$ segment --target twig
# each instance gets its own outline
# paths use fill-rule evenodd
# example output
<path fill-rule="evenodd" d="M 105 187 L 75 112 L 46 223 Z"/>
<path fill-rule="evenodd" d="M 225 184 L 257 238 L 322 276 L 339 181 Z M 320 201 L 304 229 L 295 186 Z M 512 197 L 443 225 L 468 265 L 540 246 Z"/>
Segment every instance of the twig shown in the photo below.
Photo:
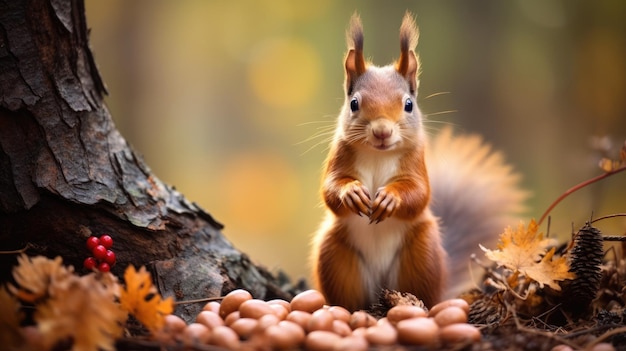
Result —
<path fill-rule="evenodd" d="M 603 240 L 606 241 L 626 241 L 626 237 L 624 236 L 603 236 Z"/>
<path fill-rule="evenodd" d="M 522 301 L 526 301 L 527 299 L 530 295 L 530 291 L 528 289 L 526 292 L 526 296 L 522 296 L 507 285 L 508 289 L 509 287 L 509 292 L 515 297 L 521 300 Z"/>
<path fill-rule="evenodd" d="M 586 345 L 585 350 L 592 350 L 593 346 L 597 345 L 598 343 L 602 342 L 610 337 L 615 335 L 617 334 L 626 333 L 626 327 L 621 327 L 606 332 L 588 344 Z"/>
<path fill-rule="evenodd" d="M 517 286 L 520 286 L 519 281 L 519 276 L 520 272 L 516 270 L 512 276 L 511 276 L 507 279 L 503 280 L 503 282 L 506 287 L 511 294 L 522 301 L 526 301 L 530 295 L 531 292 L 530 285 L 528 278 L 529 277 L 525 277 L 523 284 L 525 287 L 527 282 L 528 283 L 529 283 L 526 292 L 525 296 L 522 296 L 514 290 L 509 281 L 514 279 L 517 284 Z"/>
<path fill-rule="evenodd" d="M 555 305 L 554 306 L 547 310 L 537 316 L 533 317 L 534 318 L 535 318 L 547 327 L 551 326 L 551 325 L 540 319 L 542 318 L 549 315 L 550 314 L 561 307 L 561 305 L 560 303 Z"/>
<path fill-rule="evenodd" d="M 574 186 L 566 191 L 555 200 L 548 208 L 543 214 L 537 223 L 537 225 L 541 225 L 541 224 L 552 210 L 563 200 L 568 196 L 573 193 L 587 186 L 610 176 L 623 171 L 626 170 L 626 165 L 623 165 L 620 167 L 612 170 L 595 177 L 582 182 Z"/>
<path fill-rule="evenodd" d="M 617 214 L 613 214 L 604 216 L 591 220 L 590 223 L 594 223 L 598 221 L 612 218 L 621 217 L 626 217 L 626 213 L 615 213 Z"/>
<path fill-rule="evenodd" d="M 472 253 L 470 256 L 470 259 L 468 263 L 468 269 L 470 280 L 473 284 L 475 289 L 481 290 L 481 285 L 475 275 L 474 270 L 472 266 L 472 262 L 482 268 L 484 272 L 482 276 L 492 276 L 494 272 L 491 266 L 489 266 L 484 263 L 478 258 L 476 254 Z"/>
<path fill-rule="evenodd" d="M 27 243 L 23 248 L 16 250 L 4 251 L 0 251 L 0 255 L 13 255 L 23 253 L 30 248 L 31 248 L 31 244 L 29 243 Z"/>
<path fill-rule="evenodd" d="M 184 304 L 188 304 L 204 302 L 219 301 L 224 299 L 224 296 L 220 296 L 218 297 L 203 298 L 199 299 L 187 300 L 178 301 L 174 302 L 175 305 Z"/>
<path fill-rule="evenodd" d="M 578 331 L 571 331 L 567 334 L 563 337 L 569 339 L 574 339 L 579 337 L 583 335 L 593 334 L 599 331 L 601 331 L 607 329 L 621 327 L 621 325 L 615 324 L 608 324 L 610 325 L 605 325 L 592 327 L 583 329 Z"/>
<path fill-rule="evenodd" d="M 542 331 L 537 329 L 531 328 L 526 327 L 521 324 L 519 318 L 516 313 L 515 309 L 509 304 L 505 301 L 505 305 L 508 311 L 512 315 L 518 330 L 524 332 L 537 335 L 543 336 L 556 341 L 560 343 L 571 347 L 576 350 L 579 346 L 553 332 L 546 331 Z"/>

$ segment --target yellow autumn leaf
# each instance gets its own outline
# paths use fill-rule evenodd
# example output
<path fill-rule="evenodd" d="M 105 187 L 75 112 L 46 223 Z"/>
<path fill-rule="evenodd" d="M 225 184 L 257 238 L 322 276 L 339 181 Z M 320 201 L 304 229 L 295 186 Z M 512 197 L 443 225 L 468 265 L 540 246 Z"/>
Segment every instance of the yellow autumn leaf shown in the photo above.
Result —
<path fill-rule="evenodd" d="M 173 299 L 170 297 L 164 300 L 157 292 L 156 288 L 152 284 L 150 273 L 142 266 L 138 272 L 131 264 L 125 271 L 124 276 L 126 287 L 121 290 L 120 299 L 120 304 L 122 308 L 131 314 L 153 333 L 161 329 L 164 324 L 164 316 L 173 313 Z"/>
<path fill-rule="evenodd" d="M 618 171 L 621 167 L 626 167 L 626 140 L 619 151 L 619 159 L 611 159 L 604 156 L 599 162 L 599 167 L 606 173 Z"/>
<path fill-rule="evenodd" d="M 538 224 L 532 219 L 527 228 L 521 223 L 515 231 L 511 227 L 507 227 L 501 236 L 496 250 L 490 250 L 480 246 L 485 253 L 486 257 L 498 264 L 523 275 L 538 282 L 542 288 L 544 283 L 556 290 L 560 290 L 557 281 L 573 278 L 573 273 L 569 273 L 569 267 L 564 256 L 553 260 L 554 252 L 554 248 L 547 253 L 547 248 L 556 243 L 553 239 L 544 239 L 543 234 L 538 232 Z"/>
<path fill-rule="evenodd" d="M 512 270 L 518 270 L 522 271 L 527 267 L 533 266 L 541 257 L 546 251 L 547 247 L 555 243 L 554 239 L 543 239 L 543 233 L 538 233 L 538 226 L 534 220 L 531 221 L 526 229 L 521 222 L 516 230 L 513 230 L 510 226 L 505 229 L 504 233 L 502 233 L 496 250 L 490 250 L 481 246 L 487 257 L 501 266 L 504 266 Z"/>
<path fill-rule="evenodd" d="M 73 274 L 73 268 L 63 266 L 62 257 L 57 257 L 53 260 L 43 256 L 29 257 L 23 253 L 18 259 L 18 265 L 13 270 L 13 276 L 18 286 L 9 285 L 10 291 L 22 301 L 33 303 L 40 299 L 47 297 L 54 294 L 54 290 L 60 288 Z"/>
<path fill-rule="evenodd" d="M 60 256 L 53 260 L 42 256 L 30 257 L 23 255 L 18 258 L 18 265 L 13 270 L 13 276 L 17 285 L 8 287 L 15 297 L 25 302 L 34 303 L 35 307 L 33 319 L 41 337 L 40 343 L 43 349 L 51 350 L 61 341 L 72 340 L 72 351 L 114 350 L 115 339 L 121 336 L 127 315 L 118 305 L 119 286 L 116 277 L 109 273 L 91 273 L 81 277 L 75 274 L 72 267 L 65 267 Z M 5 305 L 5 298 L 0 294 L 0 304 Z M 0 320 L 0 325 L 5 323 Z"/>
<path fill-rule="evenodd" d="M 60 341 L 70 337 L 73 341 L 72 351 L 83 351 L 102 350 L 111 351 L 115 349 L 115 339 L 121 336 L 127 315 L 116 302 L 117 281 L 111 273 L 100 274 L 91 273 L 82 277 L 72 276 L 63 289 L 40 305 L 35 312 L 34 318 L 38 329 L 42 336 L 42 343 L 49 350 Z"/>
<path fill-rule="evenodd" d="M 562 256 L 555 259 L 553 259 L 555 252 L 555 246 L 549 251 L 548 251 L 541 261 L 532 266 L 525 269 L 524 274 L 528 277 L 538 282 L 541 289 L 545 284 L 560 292 L 561 288 L 558 282 L 567 279 L 575 279 L 575 274 L 569 271 L 570 268 L 565 257 Z"/>
<path fill-rule="evenodd" d="M 606 158 L 602 158 L 599 162 L 599 166 L 604 172 L 609 173 L 607 172 L 612 172 L 617 169 L 621 166 L 621 161 L 613 160 Z"/>

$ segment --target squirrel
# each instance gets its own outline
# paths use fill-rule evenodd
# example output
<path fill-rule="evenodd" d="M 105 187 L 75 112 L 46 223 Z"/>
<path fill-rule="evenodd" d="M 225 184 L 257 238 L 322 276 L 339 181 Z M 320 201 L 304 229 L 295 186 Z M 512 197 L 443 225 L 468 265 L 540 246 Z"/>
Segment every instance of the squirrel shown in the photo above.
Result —
<path fill-rule="evenodd" d="M 519 186 L 520 177 L 505 163 L 501 153 L 495 152 L 476 135 L 454 136 L 450 128 L 446 128 L 429 143 L 424 128 L 424 117 L 416 104 L 420 63 L 415 51 L 418 39 L 418 30 L 411 12 L 406 12 L 400 28 L 400 56 L 394 64 L 380 67 L 365 61 L 363 54 L 363 29 L 358 13 L 352 16 L 347 34 L 348 51 L 345 57 L 345 101 L 337 119 L 336 129 L 322 173 L 321 195 L 326 209 L 326 216 L 313 238 L 311 260 L 313 284 L 325 296 L 328 303 L 340 305 L 350 310 L 365 309 L 377 301 L 378 294 L 385 288 L 415 294 L 428 308 L 442 300 L 450 278 L 457 290 L 469 279 L 470 254 L 481 244 L 488 245 L 497 240 L 497 235 L 521 213 L 526 194 Z"/>

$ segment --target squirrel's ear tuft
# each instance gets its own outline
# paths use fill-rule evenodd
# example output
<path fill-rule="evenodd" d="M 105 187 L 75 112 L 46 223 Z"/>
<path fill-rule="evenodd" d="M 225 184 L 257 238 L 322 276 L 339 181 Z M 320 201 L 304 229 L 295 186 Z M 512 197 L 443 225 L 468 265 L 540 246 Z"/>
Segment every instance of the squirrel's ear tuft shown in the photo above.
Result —
<path fill-rule="evenodd" d="M 363 29 L 359 15 L 356 12 L 351 18 L 350 23 L 350 27 L 347 33 L 347 38 L 348 52 L 345 60 L 346 80 L 345 85 L 347 94 L 350 95 L 352 92 L 354 81 L 366 71 L 366 67 L 363 52 Z"/>
<path fill-rule="evenodd" d="M 417 86 L 417 77 L 420 65 L 419 60 L 415 52 L 415 48 L 417 45 L 419 34 L 414 18 L 411 13 L 407 11 L 403 19 L 400 29 L 400 42 L 401 54 L 396 63 L 396 70 L 408 81 L 410 88 L 412 94 L 416 94 Z"/>

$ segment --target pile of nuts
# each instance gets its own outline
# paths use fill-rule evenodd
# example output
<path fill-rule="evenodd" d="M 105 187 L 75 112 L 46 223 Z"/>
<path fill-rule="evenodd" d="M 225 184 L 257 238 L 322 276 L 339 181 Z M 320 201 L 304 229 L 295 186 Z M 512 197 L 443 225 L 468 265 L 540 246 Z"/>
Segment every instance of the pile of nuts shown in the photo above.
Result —
<path fill-rule="evenodd" d="M 307 290 L 294 297 L 291 302 L 280 300 L 265 301 L 253 298 L 249 292 L 241 289 L 230 292 L 221 302 L 209 302 L 197 316 L 195 322 L 188 325 L 180 318 L 174 315 L 166 315 L 166 325 L 162 332 L 154 337 L 166 344 L 181 343 L 188 347 L 209 344 L 233 350 L 283 350 L 290 349 L 323 350 L 365 350 L 372 346 L 397 345 L 419 345 L 435 348 L 442 345 L 479 342 L 482 334 L 477 328 L 467 323 L 468 303 L 461 299 L 446 300 L 432 307 L 428 312 L 417 306 L 399 305 L 390 309 L 385 317 L 378 320 L 364 311 L 351 312 L 340 306 L 328 306 L 322 294 L 315 290 Z"/>

